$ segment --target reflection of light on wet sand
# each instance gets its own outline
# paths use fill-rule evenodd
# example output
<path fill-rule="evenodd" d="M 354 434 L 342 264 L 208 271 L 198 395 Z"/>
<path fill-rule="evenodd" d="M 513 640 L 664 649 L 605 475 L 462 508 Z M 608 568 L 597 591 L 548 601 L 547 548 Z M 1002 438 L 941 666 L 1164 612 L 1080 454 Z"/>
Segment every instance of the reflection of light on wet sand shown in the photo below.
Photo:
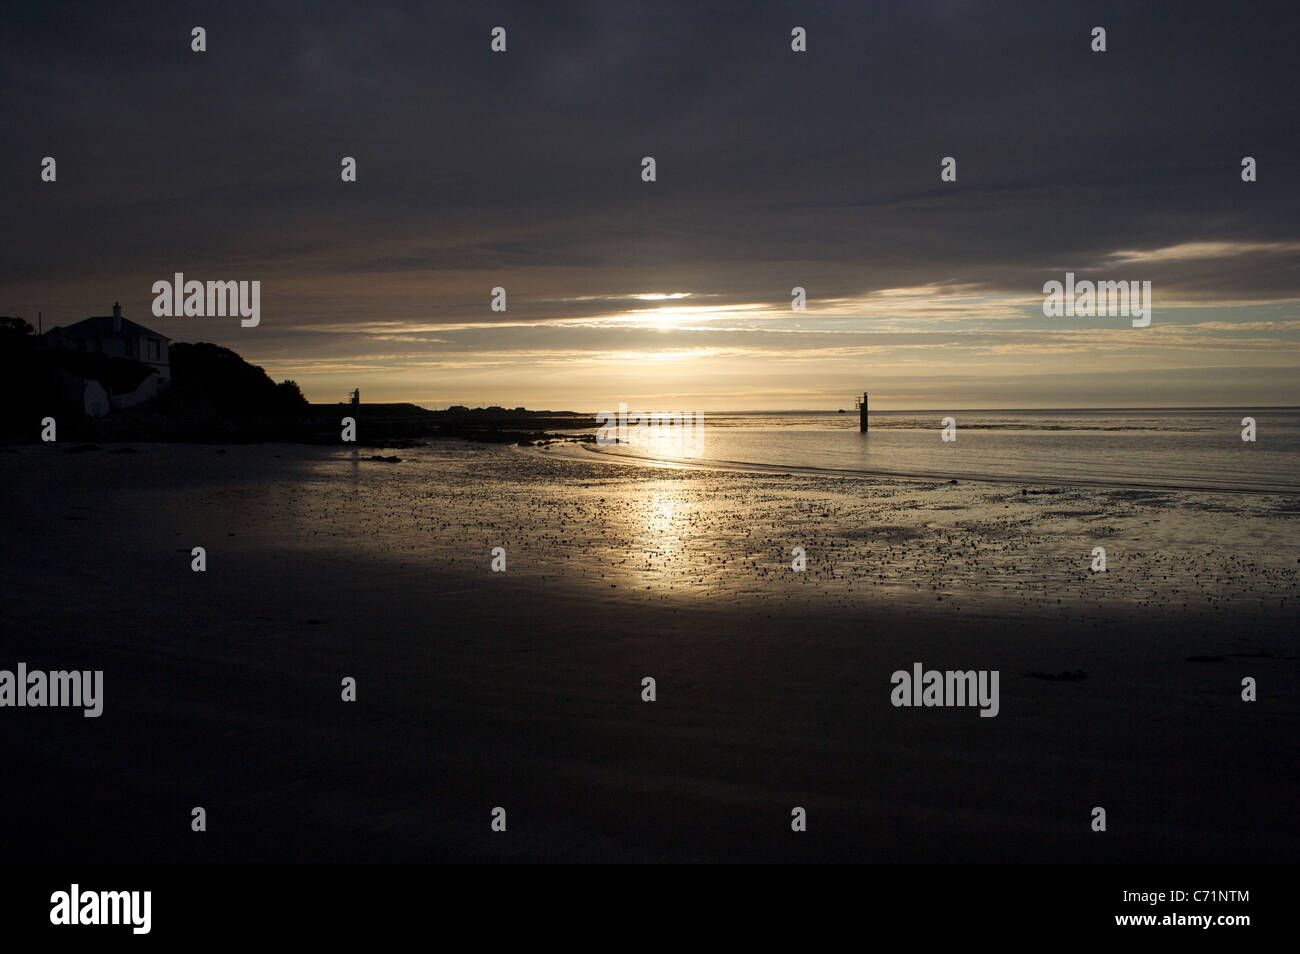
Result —
<path fill-rule="evenodd" d="M 259 464 L 266 475 L 251 485 L 246 478 L 220 492 L 213 513 L 238 512 L 267 541 L 355 558 L 359 551 L 406 565 L 453 571 L 474 586 L 516 586 L 516 581 L 578 587 L 586 596 L 663 601 L 706 599 L 709 604 L 814 602 L 823 607 L 905 603 L 965 611 L 1064 615 L 1112 604 L 1188 613 L 1291 605 L 1300 584 L 1293 548 L 1295 506 L 1291 498 L 1139 491 L 711 470 L 691 464 L 651 465 L 614 450 L 576 443 L 540 448 L 479 447 L 447 442 L 404 451 L 397 465 L 355 459 L 351 450 L 303 450 L 304 467 L 279 448 L 248 449 L 241 474 Z M 509 550 L 509 573 L 491 574 L 488 554 L 498 544 Z M 1089 553 L 1101 540 L 1110 561 L 1105 575 L 1089 572 Z M 793 546 L 806 547 L 807 570 L 794 572 L 790 562 Z"/>
<path fill-rule="evenodd" d="M 633 571 L 636 578 L 650 585 L 664 584 L 677 577 L 676 565 L 691 544 L 690 503 L 677 482 L 660 481 L 644 484 L 629 516 L 628 537 L 629 560 L 626 567 Z"/>

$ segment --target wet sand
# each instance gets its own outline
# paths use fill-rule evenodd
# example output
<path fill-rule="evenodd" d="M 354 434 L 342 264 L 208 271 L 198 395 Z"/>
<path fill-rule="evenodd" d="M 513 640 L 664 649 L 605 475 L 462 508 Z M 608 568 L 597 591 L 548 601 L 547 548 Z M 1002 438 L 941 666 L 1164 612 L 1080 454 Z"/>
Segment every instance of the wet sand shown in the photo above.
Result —
<path fill-rule="evenodd" d="M 138 454 L 33 447 L 1 455 L 6 579 L 0 667 L 104 668 L 105 713 L 95 720 L 70 710 L 0 709 L 0 754 L 9 770 L 3 803 L 10 817 L 27 819 L 10 838 L 11 855 L 51 861 L 374 860 L 1296 861 L 1300 841 L 1297 805 L 1297 501 L 1284 497 L 670 470 L 548 456 L 523 449 L 446 442 L 412 450 L 136 445 Z M 982 719 L 975 708 L 893 708 L 890 675 L 919 661 L 928 668 L 1001 670 L 1000 715 Z M 208 572 L 190 572 L 190 547 L 207 547 Z M 206 807 L 209 831 L 190 832 L 190 808 Z M 1242 677 L 1258 679 L 1259 702 L 1240 701 Z M 1088 570 L 1095 545 L 1107 547 L 1107 573 Z M 792 807 L 808 809 L 808 832 L 790 831 Z M 508 831 L 489 831 L 492 807 L 507 808 Z M 1108 831 L 1089 830 L 1093 806 L 1107 808 Z M 357 702 L 340 701 L 342 677 L 357 678 Z M 642 677 L 656 678 L 658 701 L 641 702 Z M 794 546 L 806 549 L 807 572 L 789 569 Z M 495 546 L 506 548 L 507 572 L 490 571 Z"/>

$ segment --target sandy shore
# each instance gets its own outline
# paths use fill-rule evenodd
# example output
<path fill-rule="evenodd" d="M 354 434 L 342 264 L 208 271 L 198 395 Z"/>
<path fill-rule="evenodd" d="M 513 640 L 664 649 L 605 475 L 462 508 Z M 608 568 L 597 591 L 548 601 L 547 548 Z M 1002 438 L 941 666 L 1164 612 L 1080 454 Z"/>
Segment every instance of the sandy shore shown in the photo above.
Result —
<path fill-rule="evenodd" d="M 394 860 L 1295 861 L 1300 855 L 1296 621 L 1300 502 L 1283 497 L 726 473 L 567 460 L 519 449 L 448 442 L 414 450 L 136 445 L 137 454 L 32 447 L 0 455 L 6 577 L 0 667 L 103 668 L 106 703 L 101 719 L 62 709 L 0 709 L 7 816 L 26 820 L 8 839 L 12 856 L 51 860 Z M 938 669 L 999 669 L 1000 715 L 982 719 L 975 708 L 893 708 L 890 675 L 917 662 Z M 190 832 L 190 808 L 206 807 L 209 831 Z M 1108 573 L 1090 573 L 1090 551 L 1107 547 Z M 488 830 L 493 806 L 507 808 L 508 832 Z M 207 573 L 190 572 L 192 546 L 207 548 Z M 1258 679 L 1259 702 L 1240 701 L 1244 676 Z M 808 832 L 790 831 L 792 807 L 807 808 Z M 358 701 L 340 701 L 342 677 L 357 678 Z M 1092 807 L 1107 808 L 1108 831 L 1090 831 Z M 657 679 L 657 702 L 641 702 L 642 677 Z M 495 546 L 506 548 L 507 572 L 489 570 Z M 807 572 L 789 569 L 793 547 L 806 549 Z"/>

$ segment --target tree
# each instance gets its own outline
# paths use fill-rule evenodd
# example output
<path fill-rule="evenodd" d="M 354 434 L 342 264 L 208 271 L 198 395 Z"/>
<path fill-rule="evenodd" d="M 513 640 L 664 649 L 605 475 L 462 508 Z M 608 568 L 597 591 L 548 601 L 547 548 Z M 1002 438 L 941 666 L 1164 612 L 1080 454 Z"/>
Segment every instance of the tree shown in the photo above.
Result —
<path fill-rule="evenodd" d="M 308 408 L 308 403 L 295 380 L 286 380 L 275 385 L 278 410 L 284 413 L 290 413 L 304 411 Z"/>
<path fill-rule="evenodd" d="M 0 316 L 0 335 L 6 338 L 32 335 L 35 329 L 26 321 L 18 317 Z"/>

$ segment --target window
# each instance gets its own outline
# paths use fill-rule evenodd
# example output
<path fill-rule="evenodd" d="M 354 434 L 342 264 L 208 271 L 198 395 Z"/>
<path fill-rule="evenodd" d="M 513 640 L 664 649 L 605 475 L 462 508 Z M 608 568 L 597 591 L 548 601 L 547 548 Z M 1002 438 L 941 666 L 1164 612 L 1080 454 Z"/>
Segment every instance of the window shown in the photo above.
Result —
<path fill-rule="evenodd" d="M 158 360 L 160 356 L 159 340 L 155 339 L 149 339 L 147 342 L 147 355 L 150 360 Z"/>

